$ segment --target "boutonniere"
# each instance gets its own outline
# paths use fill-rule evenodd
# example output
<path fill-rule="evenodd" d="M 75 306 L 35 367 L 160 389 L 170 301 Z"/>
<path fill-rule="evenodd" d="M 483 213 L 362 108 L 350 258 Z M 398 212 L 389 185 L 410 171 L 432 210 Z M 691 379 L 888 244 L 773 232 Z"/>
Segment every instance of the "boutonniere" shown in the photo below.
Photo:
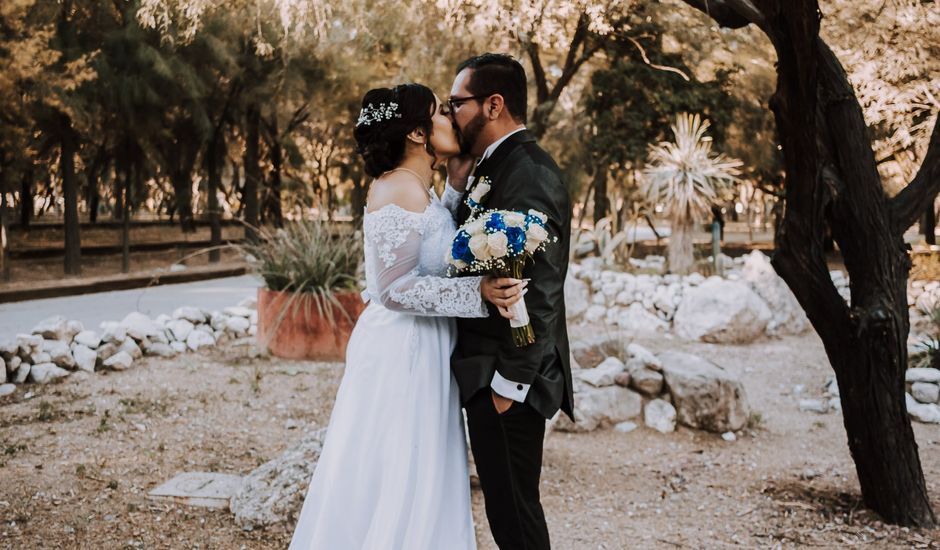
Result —
<path fill-rule="evenodd" d="M 490 181 L 487 176 L 481 176 L 475 183 L 465 199 L 465 203 L 471 211 L 472 214 L 483 209 L 482 203 L 491 188 Z"/>

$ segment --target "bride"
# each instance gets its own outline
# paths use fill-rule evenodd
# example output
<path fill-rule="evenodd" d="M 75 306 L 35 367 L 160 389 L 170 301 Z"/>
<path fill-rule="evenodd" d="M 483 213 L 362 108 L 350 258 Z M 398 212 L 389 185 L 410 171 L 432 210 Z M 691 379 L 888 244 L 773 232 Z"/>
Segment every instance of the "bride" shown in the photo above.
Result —
<path fill-rule="evenodd" d="M 455 317 L 487 317 L 486 300 L 494 304 L 503 316 L 510 317 L 506 308 L 525 294 L 524 281 L 483 277 L 445 278 L 446 260 L 455 231 L 452 213 L 461 195 L 450 191 L 442 202 L 430 185 L 434 169 L 459 153 L 458 141 L 446 106 L 424 85 L 410 84 L 368 91 L 354 133 L 367 173 L 374 178 L 363 219 L 367 306 L 357 323 L 348 345 L 345 373 L 337 394 L 325 442 L 290 545 L 290 550 L 463 550 L 476 548 L 471 512 L 466 443 L 457 387 L 449 368 L 456 337 Z"/>

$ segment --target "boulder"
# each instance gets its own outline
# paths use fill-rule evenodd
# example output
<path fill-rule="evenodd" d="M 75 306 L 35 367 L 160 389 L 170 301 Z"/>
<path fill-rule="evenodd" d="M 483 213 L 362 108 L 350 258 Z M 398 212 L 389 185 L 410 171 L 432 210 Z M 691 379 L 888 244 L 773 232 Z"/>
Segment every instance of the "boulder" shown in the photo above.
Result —
<path fill-rule="evenodd" d="M 646 404 L 644 411 L 644 423 L 649 427 L 663 433 L 670 433 L 675 431 L 676 425 L 677 412 L 673 405 L 666 401 L 661 399 L 655 399 Z"/>
<path fill-rule="evenodd" d="M 89 347 L 75 342 L 72 346 L 71 351 L 78 369 L 89 372 L 94 372 L 97 361 L 97 353 Z"/>
<path fill-rule="evenodd" d="M 641 394 L 648 397 L 655 397 L 661 394 L 664 384 L 664 378 L 662 374 L 647 368 L 643 368 L 631 372 L 630 386 Z"/>
<path fill-rule="evenodd" d="M 632 334 L 644 334 L 648 335 L 666 332 L 669 328 L 669 324 L 648 310 L 641 304 L 635 302 L 620 312 L 615 321 L 617 326 L 626 331 Z"/>
<path fill-rule="evenodd" d="M 627 352 L 630 358 L 627 362 L 627 370 L 632 371 L 645 368 L 657 371 L 660 371 L 662 367 L 661 361 L 650 351 L 644 347 L 636 343 L 632 343 L 627 346 Z"/>
<path fill-rule="evenodd" d="M 578 377 L 581 380 L 595 387 L 601 387 L 613 385 L 615 382 L 615 377 L 624 371 L 624 365 L 617 357 L 608 357 L 596 367 L 589 369 L 585 369 L 579 372 Z"/>
<path fill-rule="evenodd" d="M 249 318 L 233 316 L 227 319 L 224 330 L 234 333 L 237 335 L 242 335 L 246 334 L 251 325 Z"/>
<path fill-rule="evenodd" d="M 16 391 L 16 385 L 11 383 L 7 383 L 0 385 L 0 397 L 4 397 L 10 395 Z"/>
<path fill-rule="evenodd" d="M 240 317 L 249 318 L 253 310 L 246 307 L 238 306 L 231 306 L 223 309 L 223 313 L 224 313 L 230 316 L 236 316 Z"/>
<path fill-rule="evenodd" d="M 127 331 L 126 327 L 119 323 L 115 322 L 101 322 L 102 334 L 101 339 L 103 343 L 111 343 L 119 345 L 127 338 Z"/>
<path fill-rule="evenodd" d="M 689 290 L 684 296 L 674 317 L 674 326 L 677 333 L 683 338 L 715 343 L 748 343 L 762 335 L 772 317 L 771 312 L 764 301 L 744 283 L 725 280 L 717 278 L 711 278 L 700 286 Z"/>
<path fill-rule="evenodd" d="M 216 341 L 213 335 L 202 330 L 193 330 L 188 336 L 186 342 L 188 348 L 195 351 L 202 347 L 215 345 Z"/>
<path fill-rule="evenodd" d="M 634 392 L 617 385 L 598 388 L 587 387 L 576 395 L 574 414 L 578 422 L 572 422 L 564 413 L 559 413 L 552 428 L 560 431 L 579 432 L 591 431 L 601 427 L 620 423 L 635 418 L 640 415 L 642 408 L 642 398 Z"/>
<path fill-rule="evenodd" d="M 176 356 L 178 353 L 171 345 L 160 342 L 154 342 L 147 346 L 144 351 L 145 355 L 150 356 L 157 356 L 167 358 Z"/>
<path fill-rule="evenodd" d="M 13 357 L 18 355 L 19 351 L 19 344 L 14 340 L 7 340 L 0 343 L 0 356 L 8 360 Z"/>
<path fill-rule="evenodd" d="M 173 311 L 172 316 L 174 319 L 187 321 L 193 325 L 207 322 L 207 317 L 199 308 L 190 306 L 184 306 Z M 178 339 L 182 341 L 185 340 L 185 336 Z"/>
<path fill-rule="evenodd" d="M 33 365 L 29 372 L 29 380 L 38 384 L 46 384 L 56 379 L 65 377 L 69 375 L 69 371 L 66 370 L 50 362 L 51 363 L 45 363 Z"/>
<path fill-rule="evenodd" d="M 31 369 L 31 365 L 28 363 L 22 363 L 15 373 L 14 375 L 13 382 L 16 384 L 20 384 L 25 383 L 29 376 Z"/>
<path fill-rule="evenodd" d="M 575 319 L 585 313 L 590 305 L 590 288 L 585 282 L 573 276 L 569 269 L 564 285 L 564 293 L 567 319 Z"/>
<path fill-rule="evenodd" d="M 40 335 L 35 335 L 19 334 L 15 337 L 20 354 L 27 355 L 41 351 L 44 338 Z"/>
<path fill-rule="evenodd" d="M 97 362 L 99 365 L 101 364 L 119 351 L 118 345 L 114 343 L 107 343 L 98 347 L 96 351 L 97 358 Z"/>
<path fill-rule="evenodd" d="M 911 390 L 911 394 L 918 402 L 930 404 L 937 403 L 940 398 L 940 386 L 931 383 L 921 382 L 916 382 L 912 384 Z"/>
<path fill-rule="evenodd" d="M 168 345 L 177 353 L 182 353 L 187 352 L 188 348 L 186 344 L 182 342 L 172 342 Z"/>
<path fill-rule="evenodd" d="M 73 341 L 76 343 L 91 349 L 97 349 L 100 344 L 101 346 L 101 337 L 94 331 L 88 330 L 84 330 L 76 334 Z"/>
<path fill-rule="evenodd" d="M 156 323 L 143 313 L 137 312 L 131 312 L 119 323 L 126 329 L 127 335 L 136 340 L 140 341 L 156 333 L 161 332 L 161 328 Z"/>
<path fill-rule="evenodd" d="M 779 277 L 765 254 L 758 250 L 753 250 L 745 259 L 742 271 L 742 277 L 770 308 L 771 318 L 766 327 L 767 334 L 772 335 L 800 334 L 809 328 L 809 321 L 805 313 L 792 292 L 783 279 Z"/>
<path fill-rule="evenodd" d="M 57 315 L 40 321 L 32 330 L 32 334 L 41 336 L 42 338 L 50 340 L 66 340 L 71 338 L 74 334 L 69 334 L 68 320 L 63 315 Z"/>
<path fill-rule="evenodd" d="M 126 370 L 133 364 L 133 358 L 127 351 L 119 351 L 103 362 L 103 366 L 115 370 Z"/>
<path fill-rule="evenodd" d="M 180 318 L 175 320 L 168 322 L 166 327 L 170 332 L 175 341 L 185 342 L 189 335 L 194 329 L 194 323 L 188 319 Z"/>
<path fill-rule="evenodd" d="M 75 368 L 75 361 L 68 344 L 62 340 L 44 340 L 43 345 L 43 351 L 49 355 L 49 361 L 54 363 L 58 366 L 64 368 Z"/>
<path fill-rule="evenodd" d="M 665 382 L 677 412 L 678 421 L 687 426 L 717 433 L 739 430 L 745 426 L 750 412 L 743 386 L 738 378 L 712 362 L 694 355 L 673 351 L 668 351 L 658 355 L 662 363 Z"/>
<path fill-rule="evenodd" d="M 923 404 L 918 402 L 908 393 L 906 396 L 906 407 L 910 417 L 919 422 L 935 424 L 940 422 L 940 406 L 933 404 Z"/>
<path fill-rule="evenodd" d="M 596 336 L 577 340 L 570 344 L 570 351 L 577 364 L 586 369 L 590 369 L 598 365 L 608 357 L 618 357 L 623 354 L 624 350 L 622 340 L 615 336 L 601 334 Z"/>
<path fill-rule="evenodd" d="M 909 368 L 905 374 L 905 380 L 909 383 L 923 382 L 930 383 L 940 383 L 940 369 L 932 368 Z"/>
<path fill-rule="evenodd" d="M 133 338 L 127 338 L 118 348 L 118 352 L 127 352 L 134 360 L 139 359 L 143 356 L 142 348 L 135 342 Z M 145 345 L 149 343 L 148 339 L 142 337 L 141 342 Z"/>
<path fill-rule="evenodd" d="M 298 517 L 313 473 L 320 457 L 326 430 L 321 429 L 305 435 L 298 443 L 276 458 L 263 464 L 245 477 L 240 487 L 230 500 L 230 510 L 234 514 L 236 524 L 245 530 L 268 527 L 277 524 L 283 524 Z"/>

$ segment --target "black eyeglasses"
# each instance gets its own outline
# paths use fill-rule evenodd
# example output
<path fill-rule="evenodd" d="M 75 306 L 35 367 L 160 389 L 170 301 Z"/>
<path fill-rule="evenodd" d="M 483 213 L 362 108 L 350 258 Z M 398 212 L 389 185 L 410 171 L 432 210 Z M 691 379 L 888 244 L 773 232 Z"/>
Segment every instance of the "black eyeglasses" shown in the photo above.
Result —
<path fill-rule="evenodd" d="M 495 94 L 491 93 L 487 93 L 489 94 L 476 95 L 464 97 L 452 97 L 447 100 L 447 102 L 452 112 L 453 111 L 464 103 L 471 100 L 482 100 L 487 98 Z"/>

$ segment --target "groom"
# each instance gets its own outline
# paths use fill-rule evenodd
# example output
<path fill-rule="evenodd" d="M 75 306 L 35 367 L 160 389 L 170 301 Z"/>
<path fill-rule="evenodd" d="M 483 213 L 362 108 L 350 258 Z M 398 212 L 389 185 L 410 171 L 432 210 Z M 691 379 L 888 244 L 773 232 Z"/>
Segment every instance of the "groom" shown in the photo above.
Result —
<path fill-rule="evenodd" d="M 487 53 L 461 62 L 448 101 L 465 156 L 448 164 L 448 185 L 466 197 L 480 177 L 487 176 L 492 189 L 481 201 L 485 209 L 537 210 L 547 215 L 546 230 L 558 240 L 536 255 L 523 274 L 530 280 L 525 300 L 537 342 L 522 348 L 514 346 L 509 323 L 487 302 L 491 316 L 481 319 L 458 319 L 458 342 L 450 363 L 467 413 L 470 442 L 484 497 L 487 517 L 495 540 L 501 550 L 541 550 L 550 548 L 548 531 L 540 501 L 539 486 L 546 421 L 560 409 L 572 417 L 573 402 L 564 296 L 570 240 L 570 200 L 558 167 L 526 129 L 527 87 L 525 72 L 520 63 L 508 55 Z M 471 212 L 462 199 L 457 212 L 457 224 L 465 223 Z"/>

